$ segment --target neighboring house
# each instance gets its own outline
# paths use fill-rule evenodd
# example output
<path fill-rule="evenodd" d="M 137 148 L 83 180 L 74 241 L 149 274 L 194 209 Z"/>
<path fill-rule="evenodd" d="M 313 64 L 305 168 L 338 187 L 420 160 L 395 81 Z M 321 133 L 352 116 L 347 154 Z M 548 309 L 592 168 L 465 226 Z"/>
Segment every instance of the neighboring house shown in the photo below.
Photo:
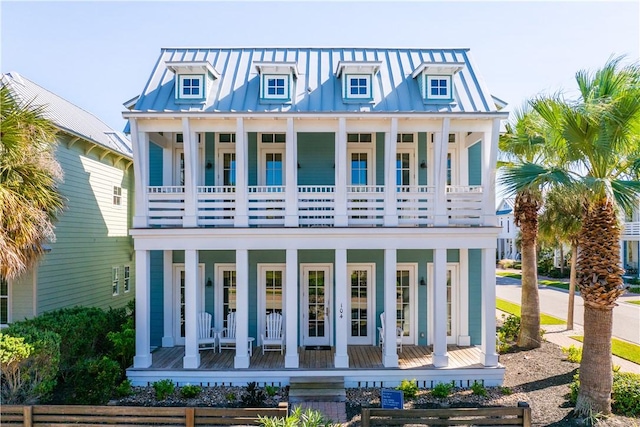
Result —
<path fill-rule="evenodd" d="M 496 212 L 498 223 L 501 229 L 497 242 L 497 260 L 508 259 L 520 259 L 520 254 L 517 249 L 516 243 L 516 239 L 520 228 L 514 224 L 514 208 L 515 198 L 504 198 L 501 202 Z"/>
<path fill-rule="evenodd" d="M 501 384 L 504 372 L 497 361 L 495 321 L 495 260 L 496 246 L 495 181 L 498 133 L 507 113 L 500 112 L 466 49 L 304 48 L 164 48 L 140 95 L 125 103 L 134 152 L 136 196 L 133 229 L 136 265 L 136 356 L 127 376 L 136 384 L 168 378 L 180 383 L 241 384 L 252 382 L 286 385 L 293 376 L 342 376 L 347 385 L 398 385 L 403 378 L 417 379 L 421 387 L 451 381 L 468 386 L 475 380 Z M 229 327 L 229 312 L 235 317 L 235 350 L 198 351 L 199 312 L 210 312 L 216 332 Z M 262 343 L 267 314 L 274 312 L 284 315 L 284 353 L 255 351 Z M 378 348 L 381 314 L 385 312 L 384 343 L 395 343 L 398 327 L 404 348 L 400 354 L 393 344 Z"/>
<path fill-rule="evenodd" d="M 622 248 L 621 252 L 622 266 L 625 270 L 625 276 L 628 278 L 640 278 L 639 258 L 640 248 L 640 202 L 638 202 L 630 217 L 627 217 L 623 225 L 623 229 L 621 237 L 621 244 Z"/>
<path fill-rule="evenodd" d="M 34 105 L 46 105 L 43 116 L 52 121 L 59 130 L 56 157 L 64 172 L 64 181 L 57 186 L 65 199 L 65 208 L 55 225 L 56 240 L 48 245 L 49 250 L 37 265 L 18 279 L 0 284 L 0 319 L 2 324 L 29 318 L 50 310 L 75 306 L 92 306 L 104 308 L 123 306 L 134 297 L 134 269 L 132 240 L 128 233 L 132 216 L 133 176 L 131 144 L 125 135 L 112 129 L 93 115 L 54 94 L 15 72 L 2 75 L 1 84 L 7 86 L 17 100 Z"/>

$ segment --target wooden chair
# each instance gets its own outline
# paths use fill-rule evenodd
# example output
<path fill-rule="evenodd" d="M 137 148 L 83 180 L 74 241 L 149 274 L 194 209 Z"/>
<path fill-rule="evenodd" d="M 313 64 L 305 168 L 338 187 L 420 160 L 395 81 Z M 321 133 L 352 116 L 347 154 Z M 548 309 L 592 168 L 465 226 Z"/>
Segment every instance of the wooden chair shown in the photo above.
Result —
<path fill-rule="evenodd" d="M 235 348 L 236 342 L 236 312 L 229 312 L 227 316 L 227 326 L 220 332 L 218 347 L 220 353 L 223 346 L 226 348 Z"/>
<path fill-rule="evenodd" d="M 200 312 L 198 315 L 198 345 L 200 350 L 213 349 L 215 352 L 216 344 L 216 337 L 211 326 L 212 320 L 212 315 L 207 312 Z"/>
<path fill-rule="evenodd" d="M 273 312 L 266 316 L 266 334 L 261 334 L 262 348 L 262 355 L 267 351 L 279 351 L 283 355 L 284 345 L 284 338 L 282 320 L 282 314 Z"/>
<path fill-rule="evenodd" d="M 379 346 L 382 347 L 382 351 L 384 352 L 385 323 L 385 314 L 383 311 L 380 315 L 381 327 L 378 327 L 379 335 Z M 403 331 L 401 327 L 396 327 L 396 344 L 398 349 L 402 352 L 402 343 Z"/>

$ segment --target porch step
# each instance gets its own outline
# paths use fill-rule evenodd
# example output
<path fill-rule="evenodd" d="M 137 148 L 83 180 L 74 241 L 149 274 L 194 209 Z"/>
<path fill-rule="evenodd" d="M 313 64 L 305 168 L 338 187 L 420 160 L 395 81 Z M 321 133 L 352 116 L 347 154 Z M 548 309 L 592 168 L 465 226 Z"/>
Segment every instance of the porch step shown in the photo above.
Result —
<path fill-rule="evenodd" d="M 346 394 L 344 384 L 344 377 L 307 377 L 303 378 L 291 378 L 289 389 L 289 404 L 309 401 L 336 402 L 342 402 L 346 401 Z"/>

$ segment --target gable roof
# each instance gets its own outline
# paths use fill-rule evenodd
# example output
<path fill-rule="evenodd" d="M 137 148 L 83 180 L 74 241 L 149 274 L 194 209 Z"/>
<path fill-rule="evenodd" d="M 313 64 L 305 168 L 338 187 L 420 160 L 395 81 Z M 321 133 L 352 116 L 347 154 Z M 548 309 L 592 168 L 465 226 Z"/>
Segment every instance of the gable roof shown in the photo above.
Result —
<path fill-rule="evenodd" d="M 504 215 L 512 213 L 515 205 L 515 198 L 504 198 L 498 206 L 498 208 L 496 212 L 496 215 Z"/>
<path fill-rule="evenodd" d="M 494 113 L 498 111 L 495 101 L 478 73 L 467 49 L 373 48 L 277 48 L 273 47 L 221 48 L 163 48 L 147 83 L 131 110 L 135 112 L 236 112 L 267 113 L 280 112 L 303 113 L 344 113 L 365 111 L 387 113 L 409 112 L 414 113 Z M 197 104 L 175 103 L 174 73 L 166 65 L 194 61 L 209 63 L 221 76 L 212 83 L 206 102 Z M 255 64 L 266 63 L 295 63 L 298 71 L 294 95 L 289 103 L 264 104 L 259 100 L 260 80 Z M 430 63 L 437 64 L 458 63 L 462 68 L 453 78 L 456 93 L 455 102 L 426 102 L 422 99 L 418 80 L 411 75 L 420 67 Z M 340 79 L 336 72 L 339 64 L 349 62 L 377 63 L 380 68 L 374 81 L 373 102 L 343 102 Z"/>
<path fill-rule="evenodd" d="M 1 85 L 6 85 L 19 102 L 30 103 L 36 106 L 46 105 L 43 111 L 43 116 L 51 121 L 61 130 L 69 134 L 74 135 L 132 159 L 131 142 L 124 134 L 111 128 L 94 115 L 40 86 L 15 72 L 11 72 L 2 75 L 0 81 Z"/>

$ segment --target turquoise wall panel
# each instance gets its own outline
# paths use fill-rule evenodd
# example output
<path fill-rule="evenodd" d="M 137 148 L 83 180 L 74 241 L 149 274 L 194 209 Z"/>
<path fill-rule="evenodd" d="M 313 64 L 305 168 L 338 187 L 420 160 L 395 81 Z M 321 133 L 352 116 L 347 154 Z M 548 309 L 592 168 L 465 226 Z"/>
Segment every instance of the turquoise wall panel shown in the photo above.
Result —
<path fill-rule="evenodd" d="M 211 186 L 215 184 L 215 160 L 214 133 L 208 132 L 205 135 L 205 149 L 204 153 L 205 177 L 205 184 L 203 185 Z M 205 167 L 210 163 L 211 168 Z"/>
<path fill-rule="evenodd" d="M 469 185 L 482 185 L 482 147 L 480 142 L 478 142 L 468 148 L 468 169 Z"/>
<path fill-rule="evenodd" d="M 384 152 L 385 132 L 378 132 L 375 136 L 375 155 L 376 159 L 375 180 L 375 185 L 384 185 Z"/>
<path fill-rule="evenodd" d="M 298 147 L 298 164 L 301 166 L 298 170 L 298 185 L 335 185 L 335 133 L 298 133 L 297 137 Z"/>
<path fill-rule="evenodd" d="M 481 345 L 481 330 L 482 320 L 481 316 L 482 302 L 482 297 L 481 293 L 482 285 L 482 262 L 480 249 L 470 249 L 468 252 L 469 268 L 469 333 L 472 345 Z"/>
<path fill-rule="evenodd" d="M 261 250 L 259 251 L 249 251 L 249 336 L 257 338 L 259 335 L 257 329 L 257 303 L 258 299 L 257 294 L 257 286 L 258 268 L 257 264 L 262 263 L 275 263 L 286 264 L 286 251 L 282 250 Z"/>
<path fill-rule="evenodd" d="M 163 186 L 163 148 L 151 142 L 149 145 L 149 186 Z"/>
<path fill-rule="evenodd" d="M 420 164 L 424 161 L 428 165 L 427 150 L 427 134 L 424 132 L 419 132 L 418 135 L 418 185 L 428 185 L 428 168 L 420 168 Z"/>
<path fill-rule="evenodd" d="M 150 251 L 150 323 L 151 345 L 159 347 L 162 345 L 162 338 L 164 331 L 163 288 L 164 279 L 163 260 L 163 251 Z"/>
<path fill-rule="evenodd" d="M 248 186 L 256 186 L 258 182 L 258 168 L 257 137 L 257 133 L 253 132 L 249 132 L 247 137 L 248 149 Z"/>

